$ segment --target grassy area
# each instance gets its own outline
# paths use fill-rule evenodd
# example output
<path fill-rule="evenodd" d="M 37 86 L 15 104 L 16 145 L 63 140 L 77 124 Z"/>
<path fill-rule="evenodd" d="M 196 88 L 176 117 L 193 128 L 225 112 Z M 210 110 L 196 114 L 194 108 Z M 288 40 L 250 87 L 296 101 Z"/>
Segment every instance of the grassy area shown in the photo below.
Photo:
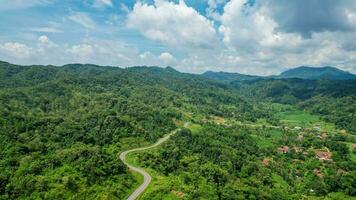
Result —
<path fill-rule="evenodd" d="M 292 110 L 290 111 L 283 111 L 276 114 L 276 117 L 280 120 L 281 124 L 291 127 L 295 127 L 297 126 L 307 128 L 316 128 L 320 127 L 320 131 L 323 131 L 330 132 L 335 130 L 335 126 L 333 124 L 324 122 L 319 116 L 310 114 L 304 111 L 296 110 Z"/>
<path fill-rule="evenodd" d="M 203 129 L 201 125 L 197 124 L 190 123 L 188 127 L 188 130 L 189 128 L 192 132 L 193 133 L 198 133 L 199 132 Z"/>
<path fill-rule="evenodd" d="M 297 125 L 308 125 L 316 123 L 320 121 L 319 117 L 307 113 L 303 111 L 288 111 L 284 112 L 281 112 L 277 114 L 277 117 L 282 121 L 280 122 L 284 122 Z"/>

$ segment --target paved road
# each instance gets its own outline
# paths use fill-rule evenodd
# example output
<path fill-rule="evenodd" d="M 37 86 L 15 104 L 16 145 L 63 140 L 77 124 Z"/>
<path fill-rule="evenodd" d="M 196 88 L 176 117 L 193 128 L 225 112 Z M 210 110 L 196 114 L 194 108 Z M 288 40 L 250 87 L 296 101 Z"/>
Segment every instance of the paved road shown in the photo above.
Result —
<path fill-rule="evenodd" d="M 135 167 L 126 162 L 126 155 L 132 152 L 142 151 L 156 147 L 160 145 L 164 142 L 168 140 L 170 137 L 171 136 L 176 133 L 179 129 L 178 129 L 174 131 L 160 139 L 154 144 L 150 146 L 146 147 L 138 148 L 125 151 L 120 154 L 120 159 L 128 168 L 141 174 L 144 178 L 144 182 L 129 196 L 127 200 L 134 200 L 136 199 L 143 193 L 150 183 L 152 179 L 152 178 L 147 172 L 142 169 Z M 187 127 L 189 123 L 188 122 L 184 124 L 184 127 Z"/>

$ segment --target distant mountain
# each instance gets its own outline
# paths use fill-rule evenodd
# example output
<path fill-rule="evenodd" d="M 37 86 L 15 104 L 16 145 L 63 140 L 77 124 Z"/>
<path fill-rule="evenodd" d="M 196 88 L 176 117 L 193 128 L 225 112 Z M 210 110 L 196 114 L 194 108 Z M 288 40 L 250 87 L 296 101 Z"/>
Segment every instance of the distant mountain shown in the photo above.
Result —
<path fill-rule="evenodd" d="M 333 67 L 328 66 L 319 68 L 313 67 L 312 67 L 303 66 L 288 70 L 282 73 L 278 76 L 275 77 L 280 78 L 296 78 L 314 80 L 322 79 L 337 80 L 341 80 L 356 79 L 356 75 L 350 73 Z"/>
<path fill-rule="evenodd" d="M 244 80 L 250 80 L 262 78 L 263 77 L 258 76 L 241 74 L 240 73 L 236 73 L 220 72 L 206 71 L 208 72 L 203 73 L 202 76 L 212 79 L 225 82 L 239 81 Z"/>

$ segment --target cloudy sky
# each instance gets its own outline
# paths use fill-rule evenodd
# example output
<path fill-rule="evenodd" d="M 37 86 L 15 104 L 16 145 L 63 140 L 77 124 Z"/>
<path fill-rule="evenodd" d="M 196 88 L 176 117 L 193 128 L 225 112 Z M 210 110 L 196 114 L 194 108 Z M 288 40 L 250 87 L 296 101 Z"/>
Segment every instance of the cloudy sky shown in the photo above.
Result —
<path fill-rule="evenodd" d="M 45 0 L 1 0 L 0 9 L 0 60 L 21 64 L 46 64 L 61 65 L 69 63 L 89 63 L 124 67 L 142 65 L 172 66 L 181 71 L 195 73 L 200 73 L 207 70 L 236 72 L 263 75 L 277 74 L 288 68 L 304 65 L 313 66 L 335 66 L 356 74 L 356 0 L 186 0 Z"/>

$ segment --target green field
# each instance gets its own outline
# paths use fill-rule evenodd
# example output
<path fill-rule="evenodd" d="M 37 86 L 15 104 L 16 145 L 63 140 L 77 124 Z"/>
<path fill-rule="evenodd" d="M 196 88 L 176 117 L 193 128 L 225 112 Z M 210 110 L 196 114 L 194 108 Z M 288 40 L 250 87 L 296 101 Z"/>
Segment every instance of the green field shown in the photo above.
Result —
<path fill-rule="evenodd" d="M 302 111 L 287 111 L 285 112 L 281 112 L 277 114 L 277 116 L 281 121 L 281 122 L 298 125 L 310 125 L 319 122 L 320 120 L 318 116 L 315 116 Z"/>
<path fill-rule="evenodd" d="M 321 130 L 324 131 L 330 132 L 335 130 L 335 126 L 333 124 L 323 121 L 319 116 L 310 114 L 309 113 L 305 111 L 294 110 L 292 111 L 286 111 L 280 112 L 276 114 L 276 117 L 280 120 L 281 124 L 288 126 L 292 128 L 297 126 L 305 128 L 311 128 L 315 129 L 316 127 L 320 127 Z"/>

